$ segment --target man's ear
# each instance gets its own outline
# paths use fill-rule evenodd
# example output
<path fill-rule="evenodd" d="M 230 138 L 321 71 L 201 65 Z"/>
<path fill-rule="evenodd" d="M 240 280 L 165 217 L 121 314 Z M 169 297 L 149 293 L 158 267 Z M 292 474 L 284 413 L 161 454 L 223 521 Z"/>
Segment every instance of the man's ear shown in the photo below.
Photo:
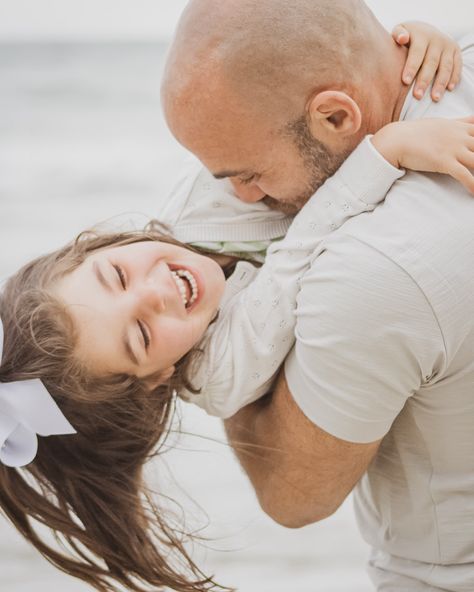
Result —
<path fill-rule="evenodd" d="M 151 376 L 144 379 L 144 382 L 149 390 L 151 391 L 157 388 L 162 384 L 166 383 L 171 377 L 175 371 L 175 367 L 172 366 L 164 370 L 154 374 Z"/>
<path fill-rule="evenodd" d="M 309 117 L 309 126 L 314 137 L 321 141 L 330 143 L 338 139 L 342 139 L 355 134 L 359 131 L 362 121 L 362 117 L 360 109 L 358 105 L 350 96 L 343 92 L 332 90 L 328 90 L 313 95 L 307 105 L 307 110 Z"/>

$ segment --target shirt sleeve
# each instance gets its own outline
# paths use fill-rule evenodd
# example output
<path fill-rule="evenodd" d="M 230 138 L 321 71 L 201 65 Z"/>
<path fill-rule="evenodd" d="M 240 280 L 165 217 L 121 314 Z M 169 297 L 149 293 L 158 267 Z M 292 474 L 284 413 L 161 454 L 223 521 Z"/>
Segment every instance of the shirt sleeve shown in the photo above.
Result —
<path fill-rule="evenodd" d="M 353 216 L 371 210 L 384 198 L 394 181 L 403 175 L 403 171 L 395 168 L 382 158 L 367 137 L 344 163 L 334 176 L 328 179 L 297 215 L 283 240 L 272 244 L 268 251 L 265 263 L 254 280 L 224 307 L 208 348 L 216 353 L 214 357 L 208 356 L 201 361 L 201 370 L 207 365 L 207 380 L 201 387 L 203 395 L 199 400 L 210 414 L 227 418 L 266 392 L 294 341 L 295 308 L 300 279 L 316 256 L 323 239 Z M 220 341 L 219 347 L 215 347 L 216 340 Z"/>
<path fill-rule="evenodd" d="M 327 240 L 325 251 L 315 262 L 303 279 L 298 299 L 295 346 L 285 362 L 285 373 L 290 392 L 298 406 L 314 424 L 340 439 L 361 443 L 373 442 L 383 437 L 407 401 L 437 371 L 446 358 L 443 337 L 433 310 L 420 288 L 410 276 L 392 260 L 366 244 L 342 234 L 335 240 Z"/>

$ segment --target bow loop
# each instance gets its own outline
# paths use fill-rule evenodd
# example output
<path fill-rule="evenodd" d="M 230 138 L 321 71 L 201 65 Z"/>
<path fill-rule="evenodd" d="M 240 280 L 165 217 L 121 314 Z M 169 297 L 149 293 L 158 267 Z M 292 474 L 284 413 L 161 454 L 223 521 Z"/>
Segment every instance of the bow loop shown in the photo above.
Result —
<path fill-rule="evenodd" d="M 20 467 L 29 464 L 36 456 L 38 446 L 37 437 L 35 433 L 21 425 L 15 418 L 11 417 L 4 412 L 0 412 L 0 461 L 5 465 L 11 467 Z"/>
<path fill-rule="evenodd" d="M 64 416 L 56 403 L 40 379 L 34 379 L 4 383 L 0 383 L 0 461 L 4 464 L 11 467 L 20 467 L 30 463 L 35 458 L 38 446 L 37 435 L 43 436 L 76 434 L 77 432 Z M 0 320 L 0 361 L 3 353 L 3 326 Z"/>

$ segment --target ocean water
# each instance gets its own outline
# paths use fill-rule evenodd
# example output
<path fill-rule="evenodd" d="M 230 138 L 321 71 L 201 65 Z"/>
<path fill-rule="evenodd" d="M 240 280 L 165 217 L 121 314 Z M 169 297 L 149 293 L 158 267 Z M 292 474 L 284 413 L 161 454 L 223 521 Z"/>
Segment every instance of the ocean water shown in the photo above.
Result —
<path fill-rule="evenodd" d="M 83 229 L 105 221 L 117 225 L 140 225 L 156 214 L 178 176 L 185 153 L 168 132 L 160 110 L 159 87 L 165 51 L 161 44 L 16 44 L 0 44 L 0 277 L 5 277 L 30 258 L 61 245 Z M 275 524 L 259 509 L 255 496 L 225 440 L 221 423 L 189 405 L 181 404 L 179 410 L 183 435 L 172 438 L 176 445 L 150 468 L 150 478 L 161 490 L 178 500 L 185 512 L 187 525 L 209 538 L 206 543 L 195 546 L 194 553 L 204 569 L 215 574 L 218 581 L 244 592 L 368 592 L 371 588 L 363 567 L 369 551 L 357 533 L 350 499 L 329 520 L 298 530 L 289 530 Z M 11 592 L 83 592 L 91 588 L 55 570 L 28 546 L 4 520 L 0 519 L 0 590 Z"/>

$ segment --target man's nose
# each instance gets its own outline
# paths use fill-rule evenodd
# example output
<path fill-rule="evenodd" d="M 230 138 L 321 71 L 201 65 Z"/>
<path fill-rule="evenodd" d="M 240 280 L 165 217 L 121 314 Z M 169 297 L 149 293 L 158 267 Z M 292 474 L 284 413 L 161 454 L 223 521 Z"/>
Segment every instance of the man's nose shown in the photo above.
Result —
<path fill-rule="evenodd" d="M 243 202 L 252 203 L 259 201 L 265 197 L 266 193 L 261 190 L 257 184 L 253 183 L 248 184 L 244 184 L 240 181 L 236 179 L 230 179 L 237 197 L 243 201 Z"/>

